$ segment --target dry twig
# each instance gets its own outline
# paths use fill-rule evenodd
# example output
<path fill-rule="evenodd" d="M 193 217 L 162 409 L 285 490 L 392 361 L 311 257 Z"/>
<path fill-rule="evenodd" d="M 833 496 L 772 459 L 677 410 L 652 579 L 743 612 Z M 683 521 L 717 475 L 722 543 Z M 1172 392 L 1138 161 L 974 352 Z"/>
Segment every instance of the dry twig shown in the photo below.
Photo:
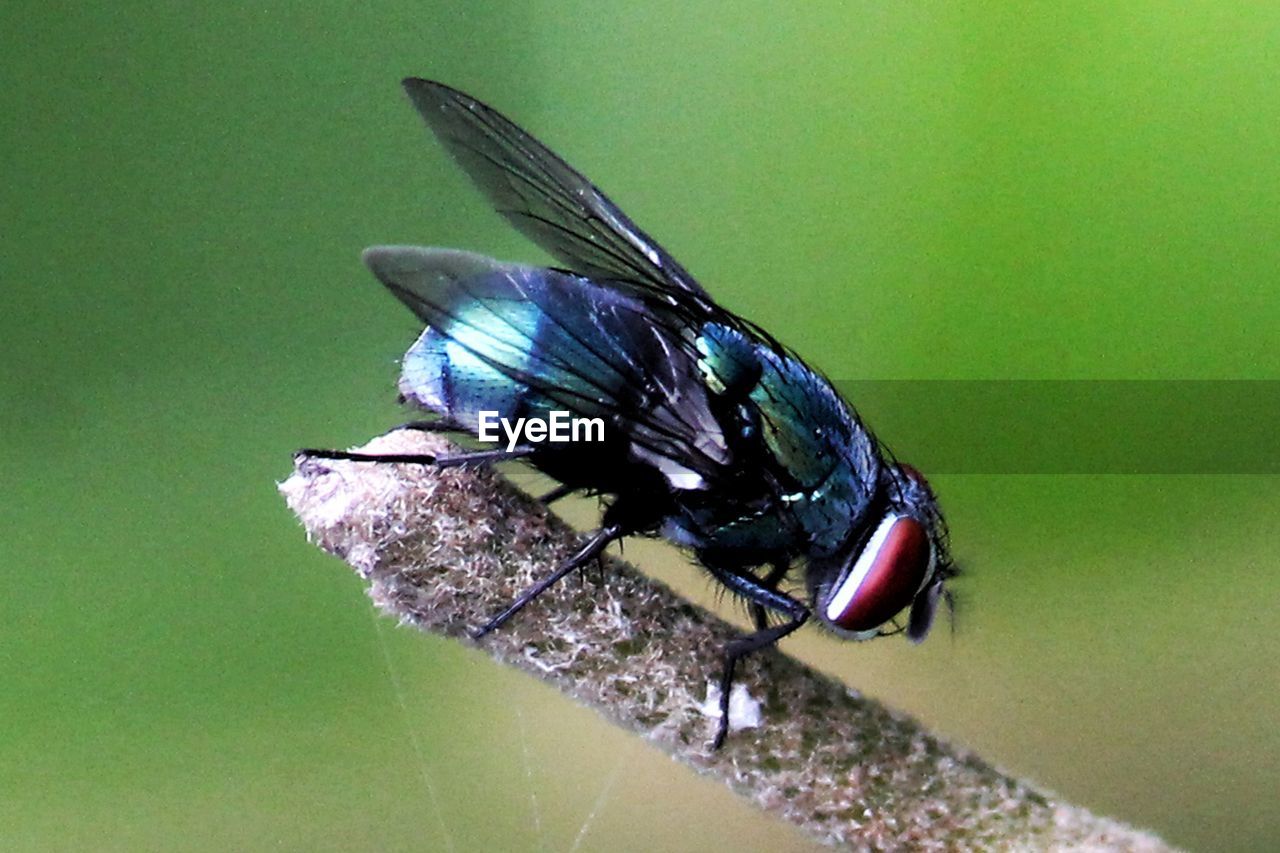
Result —
<path fill-rule="evenodd" d="M 708 751 L 717 720 L 706 690 L 718 678 L 721 648 L 740 631 L 616 559 L 608 559 L 604 583 L 586 592 L 572 582 L 549 590 L 517 618 L 479 643 L 494 658 L 539 677 L 704 774 L 715 776 L 765 810 L 830 844 L 869 849 L 1169 849 L 1155 837 L 1064 803 L 994 769 L 980 758 L 938 740 L 913 722 L 775 650 L 755 655 L 741 671 L 743 720 L 758 708 L 762 718 L 754 728 L 734 730 L 721 752 Z M 569 555 L 579 539 L 572 529 L 490 469 L 304 460 L 280 489 L 316 544 L 347 561 L 368 583 L 376 606 L 422 629 L 466 640 L 467 634 Z M 404 431 L 377 438 L 361 450 L 373 453 L 448 453 L 451 445 L 440 436 Z"/>

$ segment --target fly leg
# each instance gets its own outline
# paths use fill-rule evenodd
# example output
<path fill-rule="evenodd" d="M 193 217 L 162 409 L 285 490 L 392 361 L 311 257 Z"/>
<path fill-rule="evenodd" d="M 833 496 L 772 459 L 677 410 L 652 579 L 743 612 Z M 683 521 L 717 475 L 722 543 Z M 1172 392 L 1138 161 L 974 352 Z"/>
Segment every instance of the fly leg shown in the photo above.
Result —
<path fill-rule="evenodd" d="M 522 458 L 534 453 L 534 447 L 524 446 L 509 450 L 501 449 L 489 449 L 463 452 L 447 456 L 437 456 L 429 454 L 373 454 L 335 450 L 313 449 L 302 449 L 294 453 L 295 459 L 309 458 L 366 462 L 422 464 L 440 467 L 451 467 L 470 464 L 484 464 Z"/>
<path fill-rule="evenodd" d="M 761 581 L 761 586 L 770 591 L 776 591 L 778 585 L 788 572 L 790 566 L 788 562 L 780 560 L 773 564 L 769 572 Z M 768 627 L 767 612 L 765 606 L 753 601 L 750 605 L 750 611 L 756 630 L 761 631 Z"/>
<path fill-rule="evenodd" d="M 789 621 L 775 626 L 760 628 L 753 633 L 732 642 L 725 649 L 724 667 L 720 683 L 720 718 L 718 730 L 711 748 L 716 751 L 722 746 L 728 733 L 729 719 L 729 702 L 735 669 L 741 659 L 755 651 L 771 646 L 803 625 L 810 616 L 810 611 L 805 605 L 790 596 L 767 587 L 764 580 L 708 566 L 713 576 L 731 590 L 747 599 L 754 608 L 777 612 L 789 617 Z M 770 576 L 778 572 L 776 565 Z"/>
<path fill-rule="evenodd" d="M 472 433 L 467 427 L 446 418 L 432 420 L 417 420 L 405 422 L 387 430 L 385 434 L 401 430 L 410 430 L 426 432 L 437 432 Z"/>
<path fill-rule="evenodd" d="M 629 531 L 620 524 L 614 523 L 605 525 L 594 533 L 580 549 L 551 574 L 523 592 L 512 604 L 481 627 L 471 632 L 472 639 L 479 639 L 498 628 L 538 596 L 573 571 L 580 568 L 598 557 L 611 542 L 628 535 Z"/>
<path fill-rule="evenodd" d="M 572 486 L 565 484 L 561 484 L 538 498 L 539 502 L 546 507 L 578 490 L 578 487 Z"/>
<path fill-rule="evenodd" d="M 429 464 L 444 467 L 461 464 L 493 462 L 518 458 L 531 452 L 531 448 L 523 447 L 507 451 L 486 450 L 459 454 L 448 457 L 438 457 L 428 454 L 366 454 L 335 450 L 307 448 L 296 451 L 294 455 L 295 460 L 305 457 L 334 460 Z M 399 430 L 412 430 L 426 432 L 453 432 L 470 433 L 467 428 L 447 418 L 433 420 L 418 420 L 406 422 L 387 430 L 383 436 Z"/>

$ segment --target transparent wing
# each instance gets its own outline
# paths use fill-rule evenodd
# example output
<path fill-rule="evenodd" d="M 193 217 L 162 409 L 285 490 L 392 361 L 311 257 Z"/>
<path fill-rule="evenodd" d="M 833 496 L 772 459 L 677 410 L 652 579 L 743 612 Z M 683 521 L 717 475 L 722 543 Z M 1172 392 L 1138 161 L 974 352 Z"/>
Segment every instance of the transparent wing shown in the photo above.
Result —
<path fill-rule="evenodd" d="M 639 228 L 592 183 L 528 133 L 485 104 L 443 84 L 410 77 L 402 82 L 411 100 L 438 139 L 504 217 L 520 231 L 573 270 L 591 278 L 628 282 L 665 295 L 670 303 L 693 296 L 699 301 L 710 299 L 693 277 L 671 256 Z"/>
<path fill-rule="evenodd" d="M 418 360 L 431 369 L 416 371 L 416 381 L 429 391 L 424 396 L 453 407 L 441 412 L 464 424 L 475 420 L 467 406 L 482 402 L 484 408 L 501 409 L 495 401 L 511 400 L 513 417 L 538 406 L 566 410 L 580 417 L 603 418 L 612 432 L 630 445 L 633 457 L 656 467 L 676 488 L 701 488 L 705 481 L 721 475 L 730 458 L 720 424 L 711 410 L 688 329 L 677 320 L 624 292 L 575 275 L 538 267 L 502 263 L 466 252 L 406 246 L 381 246 L 365 250 L 364 261 L 384 285 L 425 322 L 433 334 L 457 346 Z M 457 357 L 464 349 L 471 359 Z"/>

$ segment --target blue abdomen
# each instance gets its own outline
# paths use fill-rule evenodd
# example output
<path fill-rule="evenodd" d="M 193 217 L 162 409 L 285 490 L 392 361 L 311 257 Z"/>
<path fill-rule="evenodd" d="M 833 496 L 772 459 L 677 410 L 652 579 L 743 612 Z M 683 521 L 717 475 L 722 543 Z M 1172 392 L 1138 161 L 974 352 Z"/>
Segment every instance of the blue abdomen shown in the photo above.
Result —
<path fill-rule="evenodd" d="M 567 411 L 578 417 L 605 417 L 615 407 L 619 396 L 630 393 L 631 378 L 617 368 L 617 337 L 599 323 L 600 298 L 582 299 L 583 289 L 593 287 L 589 282 L 557 271 L 512 265 L 448 283 L 436 297 L 441 308 L 430 318 L 428 327 L 405 355 L 399 389 L 408 399 L 474 430 L 481 412 L 496 411 L 502 418 L 547 418 L 552 410 Z M 616 302 L 626 298 L 616 293 L 610 294 Z"/>

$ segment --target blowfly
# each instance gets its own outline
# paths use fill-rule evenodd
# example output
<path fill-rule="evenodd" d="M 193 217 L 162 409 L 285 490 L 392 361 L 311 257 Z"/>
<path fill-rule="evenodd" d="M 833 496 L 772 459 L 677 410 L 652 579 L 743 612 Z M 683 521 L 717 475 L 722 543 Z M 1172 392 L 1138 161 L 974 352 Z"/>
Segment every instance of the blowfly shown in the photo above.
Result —
<path fill-rule="evenodd" d="M 475 98 L 436 82 L 412 78 L 402 84 L 429 128 L 504 218 L 565 265 L 559 269 L 506 262 L 456 249 L 386 246 L 367 249 L 363 258 L 376 277 L 427 326 L 404 357 L 399 388 L 404 399 L 437 416 L 412 426 L 480 435 L 483 426 L 570 418 L 604 426 L 598 440 L 559 442 L 514 441 L 446 458 L 304 451 L 322 457 L 448 465 L 522 459 L 561 483 L 549 498 L 582 491 L 605 498 L 601 524 L 576 553 L 473 634 L 478 637 L 496 629 L 551 585 L 598 557 L 610 543 L 631 535 L 661 536 L 690 551 L 713 578 L 748 603 L 755 630 L 725 648 L 716 749 L 727 736 L 730 691 L 736 666 L 745 655 L 774 644 L 813 617 L 840 637 L 862 640 L 904 631 L 913 642 L 925 639 L 954 567 L 949 557 L 945 524 L 926 478 L 893 457 L 825 378 L 758 326 L 720 307 L 689 272 L 639 228 L 592 183 L 527 132 Z M 782 587 L 792 567 L 802 568 L 808 604 Z"/>

